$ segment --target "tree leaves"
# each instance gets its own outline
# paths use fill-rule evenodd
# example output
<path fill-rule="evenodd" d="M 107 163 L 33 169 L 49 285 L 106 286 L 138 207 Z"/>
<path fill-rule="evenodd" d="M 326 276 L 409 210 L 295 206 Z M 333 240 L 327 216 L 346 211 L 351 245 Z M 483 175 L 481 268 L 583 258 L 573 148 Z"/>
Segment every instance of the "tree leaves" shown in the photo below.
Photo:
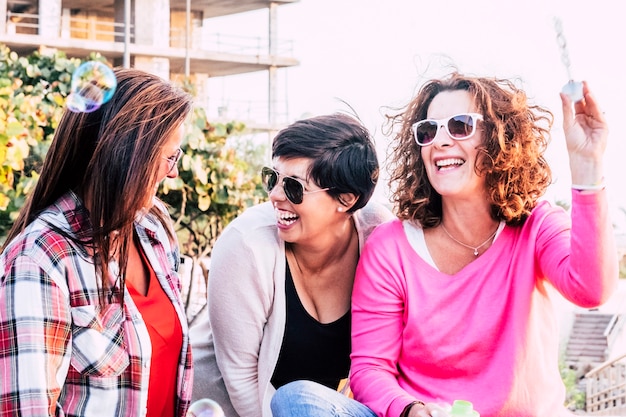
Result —
<path fill-rule="evenodd" d="M 246 208 L 267 198 L 260 184 L 260 172 L 268 146 L 258 143 L 254 137 L 245 135 L 245 127 L 241 122 L 210 123 L 203 108 L 196 108 L 188 123 L 186 136 L 181 147 L 184 153 L 179 164 L 179 178 L 164 180 L 157 195 L 168 204 L 181 245 L 182 253 L 197 259 L 208 255 L 215 240 L 223 228 Z M 61 117 L 66 98 L 70 91 L 72 73 L 83 62 L 78 59 L 68 59 L 63 52 L 38 51 L 27 57 L 21 57 L 0 44 L 0 241 L 10 228 L 25 200 L 37 181 L 43 161 Z M 104 61 L 100 55 L 93 53 L 86 59 Z M 187 91 L 194 90 L 189 81 L 184 81 Z"/>

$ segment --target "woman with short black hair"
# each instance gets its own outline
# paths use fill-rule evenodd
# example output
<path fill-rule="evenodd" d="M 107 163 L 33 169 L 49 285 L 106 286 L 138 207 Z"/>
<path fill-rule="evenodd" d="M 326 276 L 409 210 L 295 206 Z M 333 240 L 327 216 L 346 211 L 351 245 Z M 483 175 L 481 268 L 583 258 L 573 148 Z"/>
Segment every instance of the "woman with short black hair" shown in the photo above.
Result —
<path fill-rule="evenodd" d="M 388 209 L 370 201 L 378 179 L 379 167 L 373 142 L 368 131 L 355 118 L 342 114 L 334 114 L 297 121 L 278 133 L 272 147 L 272 166 L 262 169 L 262 181 L 271 201 L 249 209 L 236 219 L 222 232 L 213 249 L 209 274 L 208 308 L 192 331 L 195 371 L 194 398 L 208 397 L 220 403 L 227 417 L 272 417 L 269 406 L 274 390 L 293 380 L 306 379 L 337 389 L 340 380 L 348 376 L 350 347 L 351 295 L 355 272 L 360 251 L 373 227 L 393 217 Z"/>

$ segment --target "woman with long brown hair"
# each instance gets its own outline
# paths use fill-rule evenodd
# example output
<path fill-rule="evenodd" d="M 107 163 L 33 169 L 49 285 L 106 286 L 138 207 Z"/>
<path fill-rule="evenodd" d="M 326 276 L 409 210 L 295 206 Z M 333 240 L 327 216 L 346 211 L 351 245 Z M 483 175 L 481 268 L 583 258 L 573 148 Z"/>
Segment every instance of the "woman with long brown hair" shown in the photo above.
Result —
<path fill-rule="evenodd" d="M 177 242 L 165 207 L 154 195 L 162 179 L 176 177 L 185 121 L 193 108 L 189 95 L 159 77 L 134 69 L 116 69 L 117 87 L 110 100 L 93 112 L 77 112 L 66 110 L 59 124 L 36 186 L 10 232 L 0 255 L 0 366 L 3 376 L 0 385 L 0 415 L 140 416 L 183 416 L 188 408 L 191 394 L 191 356 L 177 270 L 179 265 Z"/>

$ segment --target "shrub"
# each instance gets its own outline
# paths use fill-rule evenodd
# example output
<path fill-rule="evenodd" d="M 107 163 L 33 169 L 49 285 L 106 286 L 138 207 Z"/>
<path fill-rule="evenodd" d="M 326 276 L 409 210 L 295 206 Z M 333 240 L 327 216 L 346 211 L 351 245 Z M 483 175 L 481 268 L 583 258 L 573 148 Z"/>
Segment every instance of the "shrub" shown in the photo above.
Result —
<path fill-rule="evenodd" d="M 190 127 L 182 145 L 184 153 L 179 170 L 180 176 L 175 179 L 168 179 L 160 186 L 159 195 L 170 207 L 170 212 L 175 222 L 183 253 L 195 260 L 209 255 L 213 243 L 223 227 L 247 207 L 264 199 L 258 174 L 266 148 L 255 144 L 253 140 L 241 135 L 245 128 L 242 123 L 210 124 L 202 108 L 196 108 L 190 122 Z M 61 116 L 66 97 L 70 93 L 71 75 L 83 61 L 75 58 L 67 58 L 63 52 L 50 51 L 46 53 L 38 51 L 27 57 L 21 57 L 0 44 L 0 242 L 7 233 L 38 178 L 38 174 Z M 100 55 L 94 53 L 85 59 L 105 61 Z M 185 87 L 188 91 L 194 88 L 186 81 Z"/>

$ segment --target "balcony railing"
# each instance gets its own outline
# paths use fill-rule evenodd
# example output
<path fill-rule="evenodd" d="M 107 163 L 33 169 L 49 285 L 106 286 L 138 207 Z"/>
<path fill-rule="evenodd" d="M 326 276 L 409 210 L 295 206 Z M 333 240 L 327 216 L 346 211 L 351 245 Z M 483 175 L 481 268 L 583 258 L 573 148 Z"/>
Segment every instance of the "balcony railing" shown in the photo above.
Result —
<path fill-rule="evenodd" d="M 293 41 L 279 40 L 272 44 L 268 38 L 239 36 L 220 34 L 203 34 L 200 27 L 192 28 L 190 47 L 195 50 L 253 56 L 276 55 L 293 58 Z M 116 22 L 111 20 L 61 15 L 58 22 L 47 22 L 46 24 L 54 36 L 64 39 L 76 39 L 115 42 L 123 42 L 125 31 L 125 24 Z M 42 34 L 42 27 L 39 14 L 18 13 L 7 12 L 6 34 L 18 34 L 35 35 Z M 170 28 L 169 47 L 184 49 L 186 45 L 186 28 Z M 130 42 L 134 43 L 134 27 L 131 26 Z"/>
<path fill-rule="evenodd" d="M 58 37 L 63 38 L 69 38 L 86 39 L 106 41 L 115 41 L 115 39 L 123 39 L 124 36 L 125 24 L 116 22 L 111 20 L 97 19 L 63 15 L 58 22 L 47 22 L 48 27 L 53 27 Z M 7 11 L 7 34 L 41 34 L 42 30 L 40 23 L 40 17 L 38 14 L 16 13 Z M 131 25 L 131 41 L 133 38 L 132 32 L 133 28 Z"/>
<path fill-rule="evenodd" d="M 588 415 L 605 416 L 609 416 L 626 415 L 626 355 L 623 355 L 611 361 L 601 365 L 590 371 L 585 375 L 586 383 L 586 407 Z"/>
<path fill-rule="evenodd" d="M 227 103 L 221 102 L 211 102 L 207 107 L 207 111 L 211 119 L 222 121 L 238 120 L 250 125 L 259 121 L 271 119 L 271 124 L 275 125 L 284 126 L 291 122 L 290 116 L 285 101 L 277 101 L 270 117 L 269 105 L 267 101 L 257 100 L 237 100 L 229 99 Z"/>
<path fill-rule="evenodd" d="M 293 57 L 293 42 L 288 40 L 280 40 L 274 45 L 270 45 L 269 38 L 259 37 L 241 36 L 216 33 L 205 35 L 204 36 L 196 30 L 192 32 L 191 47 L 194 49 L 206 50 L 214 52 L 247 55 L 265 55 L 269 54 Z M 185 28 L 170 28 L 170 45 L 173 47 L 184 48 L 186 40 Z M 269 51 L 271 47 L 274 51 Z"/>

